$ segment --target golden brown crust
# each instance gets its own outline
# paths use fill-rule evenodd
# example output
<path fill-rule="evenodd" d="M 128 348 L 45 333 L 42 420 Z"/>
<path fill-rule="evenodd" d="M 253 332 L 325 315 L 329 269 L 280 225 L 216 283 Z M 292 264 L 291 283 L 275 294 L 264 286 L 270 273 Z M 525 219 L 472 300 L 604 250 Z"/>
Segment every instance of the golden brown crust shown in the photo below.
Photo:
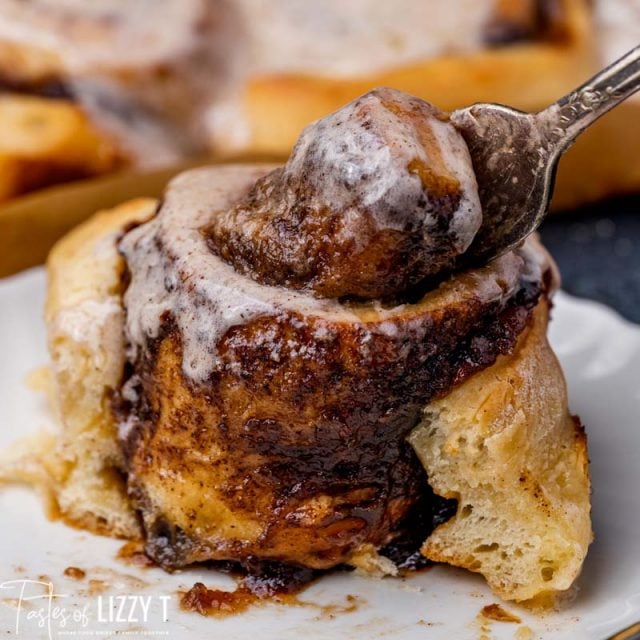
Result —
<path fill-rule="evenodd" d="M 495 101 L 527 110 L 535 110 L 544 107 L 596 71 L 601 63 L 598 56 L 594 19 L 588 0 L 557 0 L 544 19 L 548 27 L 543 38 L 534 24 L 540 19 L 539 3 L 519 0 L 498 3 L 495 22 L 496 36 L 486 49 L 460 55 L 446 55 L 367 76 L 339 79 L 297 75 L 252 76 L 243 92 L 244 100 L 237 110 L 246 114 L 248 138 L 240 147 L 222 143 L 217 151 L 225 155 L 242 153 L 263 154 L 284 157 L 304 126 L 376 86 L 390 86 L 423 98 L 449 110 L 478 101 Z M 553 207 L 564 208 L 638 188 L 640 181 L 640 163 L 634 160 L 640 139 L 636 123 L 640 110 L 638 103 L 630 103 L 615 110 L 583 136 L 561 162 Z M 113 170 L 113 166 L 101 163 L 97 171 L 91 153 L 71 163 L 64 149 L 59 149 L 44 162 L 35 157 L 41 178 L 35 184 L 32 179 L 33 164 L 25 165 L 22 157 L 10 151 L 5 160 L 0 156 L 5 182 L 0 181 L 0 199 L 11 197 L 25 190 L 57 182 L 59 178 L 84 177 Z M 26 82 L 39 83 L 59 73 L 59 62 L 55 56 L 1 42 L 0 65 L 7 72 L 17 68 Z M 59 103 L 74 109 L 70 102 L 39 98 L 43 116 L 53 124 Z M 101 135 L 102 145 L 110 145 L 109 139 Z M 84 137 L 85 123 L 76 133 Z M 10 99 L 21 101 L 23 96 L 13 95 Z M 514 38 L 503 37 L 511 31 Z"/>
<path fill-rule="evenodd" d="M 105 525 L 118 535 L 137 535 L 135 528 L 121 524 L 132 517 L 121 484 L 110 485 L 95 479 L 105 478 L 101 469 L 116 469 L 120 463 L 117 451 L 114 451 L 114 425 L 108 407 L 109 388 L 117 384 L 123 354 L 119 306 L 112 308 L 116 315 L 102 319 L 111 324 L 111 331 L 89 310 L 105 307 L 118 296 L 120 259 L 113 251 L 113 232 L 153 211 L 153 201 L 135 202 L 99 215 L 75 231 L 56 247 L 49 262 L 50 284 L 46 311 L 56 386 L 55 394 L 63 422 L 62 445 L 47 459 L 58 461 L 63 452 L 64 470 L 53 473 L 60 511 L 67 519 L 104 531 Z M 245 329 L 244 340 L 241 333 L 234 332 L 234 349 L 241 356 L 248 371 L 259 362 L 264 370 L 255 370 L 255 384 L 250 384 L 251 376 L 243 386 L 224 384 L 228 397 L 225 403 L 237 408 L 239 430 L 250 416 L 243 416 L 250 405 L 255 419 L 268 413 L 273 417 L 273 395 L 285 387 L 291 392 L 282 397 L 282 416 L 300 415 L 300 428 L 311 423 L 316 412 L 331 399 L 325 396 L 336 370 L 331 363 L 341 362 L 342 376 L 362 376 L 366 372 L 349 341 L 358 339 L 353 327 L 342 327 L 338 331 L 339 342 L 325 346 L 317 362 L 292 360 L 291 379 L 267 375 L 270 362 L 256 351 L 255 331 L 266 328 L 259 325 Z M 404 315 L 404 321 L 411 324 L 422 314 L 428 314 L 450 339 L 435 349 L 456 347 L 456 336 L 465 335 L 491 307 L 488 301 L 479 303 L 475 294 L 483 277 L 459 277 L 435 296 L 426 296 L 422 312 L 414 304 L 415 310 Z M 179 357 L 170 338 L 165 345 L 168 359 L 158 361 L 163 375 L 157 379 L 158 393 L 167 384 L 166 394 L 170 399 L 166 411 L 180 411 L 180 406 L 189 408 L 181 414 L 186 427 L 200 413 L 211 416 L 218 409 L 193 392 L 180 373 Z M 375 389 L 389 384 L 394 370 L 397 370 L 397 385 L 404 390 L 396 396 L 402 406 L 396 420 L 400 426 L 411 411 L 417 411 L 417 396 L 423 393 L 418 377 L 404 380 L 402 366 L 375 364 L 381 378 L 377 384 L 374 377 L 353 385 L 364 396 L 377 393 Z M 378 506 L 378 520 L 389 520 L 373 538 L 378 545 L 384 543 L 389 527 L 413 501 L 402 494 L 405 491 L 411 496 L 410 484 L 404 475 L 408 472 L 419 486 L 420 471 L 410 459 L 398 463 L 394 472 L 403 490 L 380 511 Z M 360 400 L 343 394 L 351 387 L 345 381 L 343 392 L 337 393 L 332 401 L 335 421 L 360 407 Z M 181 463 L 173 447 L 180 446 L 175 433 L 164 439 L 171 448 L 155 447 L 157 464 L 171 468 L 174 459 Z M 331 501 L 338 498 L 317 498 L 307 502 L 307 524 L 331 512 Z M 385 342 L 386 346 L 378 345 L 377 353 L 386 353 L 389 359 L 402 345 L 402 331 L 395 338 L 381 334 L 374 339 Z M 293 337 L 299 345 L 309 339 L 311 327 L 301 329 L 306 338 L 288 324 L 283 325 L 282 343 Z M 501 322 L 497 326 L 505 340 L 500 348 L 508 348 L 509 338 L 503 333 L 507 326 L 516 331 L 522 319 L 514 324 Z M 365 494 L 349 490 L 341 494 L 341 500 L 365 500 Z M 371 323 L 377 313 L 364 307 L 358 312 L 363 322 Z M 188 448 L 207 445 L 195 429 Z M 366 536 L 357 536 L 343 547 L 344 557 Z M 506 275 L 495 267 L 488 268 L 487 275 L 502 282 Z M 445 379 L 431 380 L 429 393 L 437 393 Z M 418 351 L 432 349 L 430 341 L 416 344 L 418 350 L 411 356 L 419 359 Z M 290 530 L 281 531 L 271 542 L 286 541 Z M 200 501 L 203 492 L 196 481 L 193 500 Z M 241 511 L 236 510 L 228 520 L 237 527 Z M 222 514 L 228 497 L 213 503 Z M 263 435 L 276 437 L 278 431 L 266 426 Z M 460 375 L 459 364 L 449 370 L 447 376 Z M 402 404 L 413 394 L 415 407 Z M 251 539 L 251 528 L 244 532 L 245 540 Z M 87 455 L 86 443 L 91 443 L 92 455 Z M 314 527 L 306 527 L 307 535 L 315 533 Z M 170 489 L 171 483 L 165 480 L 160 483 Z M 181 505 L 188 511 L 188 498 Z M 368 415 L 376 422 L 375 411 Z M 249 512 L 257 508 L 257 504 L 250 505 Z M 453 315 L 442 312 L 447 307 Z M 368 391 L 361 384 L 371 384 Z M 204 474 L 210 479 L 210 468 Z M 99 363 L 97 370 L 90 363 Z M 196 480 L 196 471 L 189 478 Z"/>
<path fill-rule="evenodd" d="M 565 154 L 560 162 L 553 202 L 553 207 L 558 210 L 567 209 L 613 196 L 637 192 L 640 187 L 640 127 L 636 126 L 640 119 L 640 101 L 635 98 L 622 104 L 608 113 L 576 141 L 575 145 Z"/>
<path fill-rule="evenodd" d="M 53 100 L 42 97 L 0 93 L 0 202 L 26 192 L 67 181 L 82 179 L 114 171 L 126 164 L 126 159 L 111 140 L 98 129 L 78 106 L 67 100 Z"/>
<path fill-rule="evenodd" d="M 44 263 L 54 243 L 101 209 L 115 208 L 122 203 L 137 197 L 142 193 L 151 197 L 160 196 L 167 182 L 179 171 L 201 163 L 192 161 L 181 166 L 147 173 L 119 173 L 94 180 L 76 182 L 72 185 L 43 190 L 13 200 L 0 208 L 0 237 L 4 240 L 3 250 L 0 254 L 0 278 L 9 276 L 26 268 Z"/>
<path fill-rule="evenodd" d="M 405 440 L 423 406 L 512 348 L 547 282 L 548 260 L 543 250 L 536 251 L 531 243 L 484 266 L 449 278 L 432 290 L 421 289 L 390 304 L 319 299 L 284 287 L 263 285 L 236 270 L 212 250 L 211 240 L 201 233 L 230 208 L 269 170 L 265 166 L 241 165 L 188 171 L 171 182 L 155 219 L 128 232 L 119 243 L 130 274 L 125 298 L 130 373 L 121 390 L 121 439 L 125 450 L 129 492 L 144 521 L 148 554 L 171 569 L 204 560 L 273 560 L 326 569 L 347 560 L 363 544 L 381 547 L 394 538 L 402 521 L 423 493 L 422 474 Z M 250 218 L 243 223 L 249 236 L 261 226 Z M 320 166 L 317 171 L 326 180 L 336 175 Z M 421 191 L 421 182 L 410 175 L 412 185 Z"/>

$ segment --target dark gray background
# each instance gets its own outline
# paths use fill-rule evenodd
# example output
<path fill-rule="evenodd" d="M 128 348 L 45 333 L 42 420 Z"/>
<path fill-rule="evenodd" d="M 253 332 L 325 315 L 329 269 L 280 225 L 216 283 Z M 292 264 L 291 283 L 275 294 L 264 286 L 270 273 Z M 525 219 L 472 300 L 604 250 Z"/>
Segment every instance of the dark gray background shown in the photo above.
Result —
<path fill-rule="evenodd" d="M 571 294 L 600 301 L 614 308 L 627 319 L 640 323 L 640 195 L 632 197 L 613 199 L 572 212 L 550 215 L 540 229 L 543 241 L 558 263 L 562 276 L 563 288 Z"/>

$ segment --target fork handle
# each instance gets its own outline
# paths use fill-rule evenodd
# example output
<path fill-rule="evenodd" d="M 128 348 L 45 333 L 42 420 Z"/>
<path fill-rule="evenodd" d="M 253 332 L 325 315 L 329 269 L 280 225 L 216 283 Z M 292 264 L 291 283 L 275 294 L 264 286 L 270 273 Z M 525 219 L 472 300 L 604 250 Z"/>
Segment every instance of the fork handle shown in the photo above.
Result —
<path fill-rule="evenodd" d="M 618 104 L 640 89 L 640 46 L 637 46 L 579 87 L 536 115 L 540 125 L 546 130 L 547 134 L 559 153 L 564 151 L 572 144 L 576 137 L 596 120 Z"/>

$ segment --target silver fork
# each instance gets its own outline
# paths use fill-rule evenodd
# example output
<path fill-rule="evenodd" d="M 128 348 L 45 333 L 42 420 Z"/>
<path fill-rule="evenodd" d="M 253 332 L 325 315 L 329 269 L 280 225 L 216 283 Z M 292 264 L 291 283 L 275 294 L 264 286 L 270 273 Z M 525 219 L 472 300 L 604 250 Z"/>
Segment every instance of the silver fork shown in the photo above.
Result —
<path fill-rule="evenodd" d="M 484 262 L 505 252 L 517 245 L 539 226 L 547 212 L 552 192 L 558 160 L 580 134 L 601 116 L 638 90 L 640 86 L 640 46 L 638 46 L 575 90 L 539 113 L 529 114 L 498 104 L 477 104 L 451 113 L 451 119 L 464 136 L 470 151 L 479 187 L 480 198 L 483 209 L 483 223 L 474 241 L 462 258 L 463 264 Z"/>

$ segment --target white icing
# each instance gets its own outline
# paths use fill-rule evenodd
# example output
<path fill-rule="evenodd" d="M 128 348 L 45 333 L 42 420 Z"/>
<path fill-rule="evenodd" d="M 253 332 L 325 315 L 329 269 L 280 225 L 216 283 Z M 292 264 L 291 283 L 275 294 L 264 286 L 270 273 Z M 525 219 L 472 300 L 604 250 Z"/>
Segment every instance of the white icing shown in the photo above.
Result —
<path fill-rule="evenodd" d="M 460 183 L 461 201 L 450 225 L 450 229 L 455 233 L 458 239 L 457 249 L 461 253 L 465 251 L 471 243 L 482 223 L 482 209 L 479 197 L 477 181 L 468 148 L 460 133 L 453 125 L 434 119 L 432 123 L 432 131 L 435 136 L 445 164 Z"/>
<path fill-rule="evenodd" d="M 482 47 L 486 27 L 494 12 L 498 0 L 457 0 L 453 11 L 449 0 L 397 0 L 390 2 L 375 0 L 323 0 L 321 5 L 303 0 L 81 0 L 0 0 L 0 37 L 55 53 L 64 69 L 81 74 L 107 68 L 130 68 L 155 64 L 160 60 L 170 61 L 191 48 L 198 25 L 204 16 L 216 23 L 215 37 L 231 33 L 229 57 L 244 57 L 251 73 L 299 72 L 335 76 L 357 75 L 450 52 L 468 51 Z"/>
<path fill-rule="evenodd" d="M 205 381 L 218 364 L 216 349 L 217 342 L 231 328 L 263 315 L 276 316 L 291 308 L 302 313 L 332 311 L 344 318 L 357 319 L 335 301 L 317 299 L 297 292 L 262 285 L 236 272 L 234 268 L 212 254 L 200 229 L 206 225 L 215 212 L 224 210 L 266 172 L 265 168 L 227 166 L 186 172 L 173 180 L 166 192 L 162 208 L 153 220 L 127 234 L 121 244 L 132 278 L 124 299 L 127 312 L 126 332 L 133 349 L 132 358 L 136 358 L 136 350 L 150 339 L 159 336 L 163 314 L 170 313 L 176 322 L 183 340 L 183 368 L 185 375 L 196 381 Z M 157 241 L 162 243 L 162 250 L 158 250 Z"/>
<path fill-rule="evenodd" d="M 332 114 L 308 126 L 302 133 L 284 170 L 284 178 L 298 183 L 303 179 L 316 199 L 315 208 L 320 211 L 324 207 L 343 212 L 342 231 L 348 235 L 350 230 L 349 218 L 360 216 L 363 206 L 371 213 L 379 229 L 406 230 L 408 222 L 415 227 L 418 220 L 423 224 L 425 246 L 438 241 L 430 237 L 430 232 L 438 222 L 439 203 L 428 205 L 432 195 L 417 174 L 409 171 L 410 162 L 417 161 L 441 174 L 458 181 L 461 200 L 449 223 L 449 228 L 455 237 L 455 248 L 460 254 L 469 246 L 482 222 L 482 213 L 473 166 L 465 141 L 453 125 L 436 117 L 435 112 L 427 103 L 395 90 L 382 88 L 368 93 Z"/>
<path fill-rule="evenodd" d="M 361 342 L 366 343 L 367 332 L 378 331 L 393 336 L 394 326 L 388 322 L 412 312 L 409 304 L 386 309 L 377 303 L 351 308 L 331 299 L 318 299 L 308 294 L 260 284 L 238 273 L 229 265 L 211 253 L 200 230 L 218 212 L 227 208 L 244 194 L 257 178 L 274 168 L 270 166 L 237 166 L 229 165 L 193 170 L 182 174 L 171 182 L 158 216 L 128 233 L 121 243 L 131 275 L 131 281 L 124 298 L 126 313 L 125 331 L 131 347 L 130 358 L 134 359 L 149 339 L 159 336 L 163 314 L 172 314 L 183 339 L 183 373 L 194 382 L 204 382 L 219 365 L 216 345 L 229 329 L 261 316 L 277 317 L 293 311 L 302 316 L 310 315 L 334 322 L 357 323 L 363 333 Z M 522 269 L 522 259 L 510 252 L 494 261 L 489 273 L 471 272 L 448 282 L 428 296 L 420 306 L 424 310 L 454 303 L 467 296 L 483 301 L 495 300 L 512 294 L 518 283 Z M 332 338 L 332 328 L 320 326 L 316 332 L 319 340 Z M 415 319 L 415 330 L 428 331 L 419 315 Z M 536 254 L 547 255 L 542 248 L 532 247 Z M 279 356 L 277 350 L 272 350 L 271 357 L 276 361 Z M 288 321 L 295 325 L 295 318 L 288 317 Z"/>
<path fill-rule="evenodd" d="M 56 321 L 60 330 L 70 337 L 72 341 L 78 343 L 99 344 L 104 327 L 112 323 L 118 325 L 117 319 L 122 313 L 122 308 L 117 298 L 112 298 L 99 302 L 91 299 L 83 300 L 74 305 L 63 308 L 57 316 Z"/>

